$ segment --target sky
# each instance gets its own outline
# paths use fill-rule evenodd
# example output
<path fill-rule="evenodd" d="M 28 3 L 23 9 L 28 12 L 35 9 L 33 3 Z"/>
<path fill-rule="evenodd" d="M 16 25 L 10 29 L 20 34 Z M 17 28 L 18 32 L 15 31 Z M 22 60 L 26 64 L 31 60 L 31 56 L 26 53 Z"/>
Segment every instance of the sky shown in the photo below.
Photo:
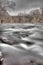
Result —
<path fill-rule="evenodd" d="M 43 7 L 43 0 L 8 0 L 8 1 L 12 1 L 16 3 L 16 6 L 13 5 L 13 8 L 8 8 L 8 10 L 7 11 L 10 15 L 14 14 L 13 15 L 16 15 L 17 13 L 20 12 L 20 11 L 23 12 L 23 11 L 26 11 L 26 12 L 29 11 L 30 9 L 32 9 L 32 8 L 39 8 L 39 7 Z M 5 0 L 2 0 L 5 1 Z M 7 1 L 7 0 L 6 1 Z"/>
<path fill-rule="evenodd" d="M 41 7 L 43 4 L 43 0 L 15 0 L 16 2 L 16 10 L 19 10 L 28 9 L 32 7 Z"/>

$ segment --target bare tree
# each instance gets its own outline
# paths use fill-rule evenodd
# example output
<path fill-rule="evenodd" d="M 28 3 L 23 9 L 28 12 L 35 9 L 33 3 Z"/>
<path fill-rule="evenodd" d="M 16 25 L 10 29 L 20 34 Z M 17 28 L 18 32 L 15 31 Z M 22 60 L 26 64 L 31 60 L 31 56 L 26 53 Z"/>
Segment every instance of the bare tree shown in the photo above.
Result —
<path fill-rule="evenodd" d="M 6 1 L 0 0 L 0 10 L 5 11 L 6 11 L 7 7 L 8 8 L 14 9 L 16 5 L 17 4 L 13 1 L 5 0 Z"/>

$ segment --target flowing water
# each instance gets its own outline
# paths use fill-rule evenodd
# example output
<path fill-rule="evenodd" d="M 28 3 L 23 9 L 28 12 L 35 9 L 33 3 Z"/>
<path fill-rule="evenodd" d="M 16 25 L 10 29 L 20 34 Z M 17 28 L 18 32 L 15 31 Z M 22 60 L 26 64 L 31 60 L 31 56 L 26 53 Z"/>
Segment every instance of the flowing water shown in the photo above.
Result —
<path fill-rule="evenodd" d="M 9 65 L 14 65 L 14 59 L 16 63 L 16 61 L 18 62 L 18 61 L 20 61 L 20 63 L 24 62 L 24 59 L 25 59 L 25 61 L 29 59 L 34 59 L 35 58 L 35 59 L 43 59 L 43 24 L 0 24 L 0 50 L 3 53 L 3 55 L 5 57 L 5 60 L 7 58 L 7 60 L 3 61 L 6 62 L 7 65 L 9 64 Z M 19 58 L 19 59 L 18 59 Z M 16 60 L 15 59 L 16 59 Z M 13 61 L 12 60 L 13 60 Z M 12 62 L 11 61 L 12 61 Z"/>

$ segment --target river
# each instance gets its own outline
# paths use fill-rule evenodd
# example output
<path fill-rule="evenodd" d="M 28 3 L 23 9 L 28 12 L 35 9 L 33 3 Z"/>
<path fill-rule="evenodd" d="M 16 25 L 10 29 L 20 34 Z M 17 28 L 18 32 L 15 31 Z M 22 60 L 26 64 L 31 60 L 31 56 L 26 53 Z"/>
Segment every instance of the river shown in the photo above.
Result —
<path fill-rule="evenodd" d="M 7 63 L 9 63 L 7 65 L 11 65 L 14 64 L 14 61 L 13 62 L 14 58 L 17 59 L 17 62 L 19 60 L 21 63 L 23 62 L 24 58 L 26 62 L 26 60 L 31 59 L 31 58 L 34 59 L 35 58 L 35 59 L 41 59 L 42 60 L 43 59 L 43 24 L 37 24 L 35 23 L 35 24 L 29 24 L 28 22 L 27 24 L 0 24 L 0 52 L 2 52 L 4 55 L 5 58 L 7 57 L 7 61 L 3 61 Z M 22 59 L 20 60 L 20 58 Z M 14 53 L 16 53 L 14 54 Z M 19 59 L 18 59 L 19 58 Z M 12 62 L 11 62 L 12 61 Z M 22 61 L 22 62 L 21 61 Z"/>

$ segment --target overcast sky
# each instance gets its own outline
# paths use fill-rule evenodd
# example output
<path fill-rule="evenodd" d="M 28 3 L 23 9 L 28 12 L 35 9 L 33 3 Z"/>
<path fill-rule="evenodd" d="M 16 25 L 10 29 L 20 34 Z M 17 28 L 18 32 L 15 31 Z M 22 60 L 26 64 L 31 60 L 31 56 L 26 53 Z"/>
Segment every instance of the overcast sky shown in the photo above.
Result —
<path fill-rule="evenodd" d="M 43 7 L 43 0 L 14 0 L 16 4 L 15 9 L 15 11 L 23 11 L 27 9 L 29 10 L 29 9 L 33 8 L 37 7 L 35 8 L 39 7 Z"/>
<path fill-rule="evenodd" d="M 14 7 L 12 10 L 12 8 L 8 11 L 14 12 L 13 11 L 17 12 L 18 11 L 25 11 L 26 9 L 30 10 L 29 9 L 33 8 L 37 7 L 35 8 L 39 7 L 43 7 L 43 0 L 8 0 L 10 1 L 14 1 L 16 4 L 16 6 L 12 6 Z M 2 0 L 4 1 L 6 0 Z"/>
<path fill-rule="evenodd" d="M 19 10 L 28 9 L 32 7 L 41 7 L 43 4 L 43 0 L 15 0 L 16 4 L 16 10 Z"/>

